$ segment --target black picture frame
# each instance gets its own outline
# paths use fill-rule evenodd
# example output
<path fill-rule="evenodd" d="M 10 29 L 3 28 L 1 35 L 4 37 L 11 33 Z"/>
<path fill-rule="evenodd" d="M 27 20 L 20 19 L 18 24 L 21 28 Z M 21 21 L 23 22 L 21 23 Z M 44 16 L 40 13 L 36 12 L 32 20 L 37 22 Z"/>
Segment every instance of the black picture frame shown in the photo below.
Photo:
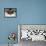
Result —
<path fill-rule="evenodd" d="M 4 17 L 7 18 L 16 18 L 17 16 L 17 8 L 4 8 Z M 11 14 L 6 14 L 7 12 Z M 14 14 L 13 15 L 13 13 L 14 13 Z"/>

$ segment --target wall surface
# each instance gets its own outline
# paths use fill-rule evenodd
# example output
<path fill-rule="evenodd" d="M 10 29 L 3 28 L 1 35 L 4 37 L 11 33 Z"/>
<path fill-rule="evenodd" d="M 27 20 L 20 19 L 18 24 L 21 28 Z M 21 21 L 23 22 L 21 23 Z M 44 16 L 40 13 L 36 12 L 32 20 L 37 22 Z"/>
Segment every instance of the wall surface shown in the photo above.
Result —
<path fill-rule="evenodd" d="M 8 43 L 8 39 L 7 39 L 9 32 L 16 32 L 17 35 L 18 30 L 17 29 L 17 25 L 20 24 L 46 24 L 46 0 L 3 0 L 5 1 L 0 1 L 0 44 L 7 44 Z M 17 17 L 15 18 L 4 18 L 4 8 L 11 8 L 9 7 L 13 8 L 17 8 Z M 17 40 L 16 38 L 16 42 L 17 44 Z"/>

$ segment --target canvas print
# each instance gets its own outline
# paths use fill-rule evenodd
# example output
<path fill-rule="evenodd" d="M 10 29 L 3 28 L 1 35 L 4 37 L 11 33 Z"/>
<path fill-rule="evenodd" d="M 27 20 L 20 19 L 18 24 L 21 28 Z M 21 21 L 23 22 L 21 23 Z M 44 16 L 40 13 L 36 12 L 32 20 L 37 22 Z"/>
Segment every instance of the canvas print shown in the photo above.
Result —
<path fill-rule="evenodd" d="M 15 8 L 4 8 L 4 13 L 5 17 L 16 17 L 17 13 L 16 15 L 17 12 L 17 9 Z"/>
<path fill-rule="evenodd" d="M 46 41 L 46 25 L 28 25 L 24 24 L 26 25 L 21 25 L 20 28 L 20 42 L 21 40 L 25 40 L 38 41 Z"/>

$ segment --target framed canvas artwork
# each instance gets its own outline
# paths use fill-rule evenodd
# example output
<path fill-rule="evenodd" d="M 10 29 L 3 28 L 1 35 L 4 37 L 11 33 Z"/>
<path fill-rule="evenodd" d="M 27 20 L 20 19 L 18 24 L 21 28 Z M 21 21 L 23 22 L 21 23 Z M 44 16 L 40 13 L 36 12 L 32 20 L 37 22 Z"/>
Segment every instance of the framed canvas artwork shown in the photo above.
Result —
<path fill-rule="evenodd" d="M 31 24 L 33 25 L 29 24 L 22 24 L 18 25 L 18 29 L 19 31 L 18 34 L 20 31 L 20 36 L 19 34 L 20 38 L 19 36 L 20 42 L 21 40 L 25 40 L 38 41 L 46 41 L 46 25 L 43 24 L 43 25 L 34 24 L 36 25 Z M 19 29 L 19 28 L 20 28 L 21 29 Z"/>
<path fill-rule="evenodd" d="M 7 17 L 16 17 L 17 15 L 17 8 L 4 8 L 4 16 Z"/>

